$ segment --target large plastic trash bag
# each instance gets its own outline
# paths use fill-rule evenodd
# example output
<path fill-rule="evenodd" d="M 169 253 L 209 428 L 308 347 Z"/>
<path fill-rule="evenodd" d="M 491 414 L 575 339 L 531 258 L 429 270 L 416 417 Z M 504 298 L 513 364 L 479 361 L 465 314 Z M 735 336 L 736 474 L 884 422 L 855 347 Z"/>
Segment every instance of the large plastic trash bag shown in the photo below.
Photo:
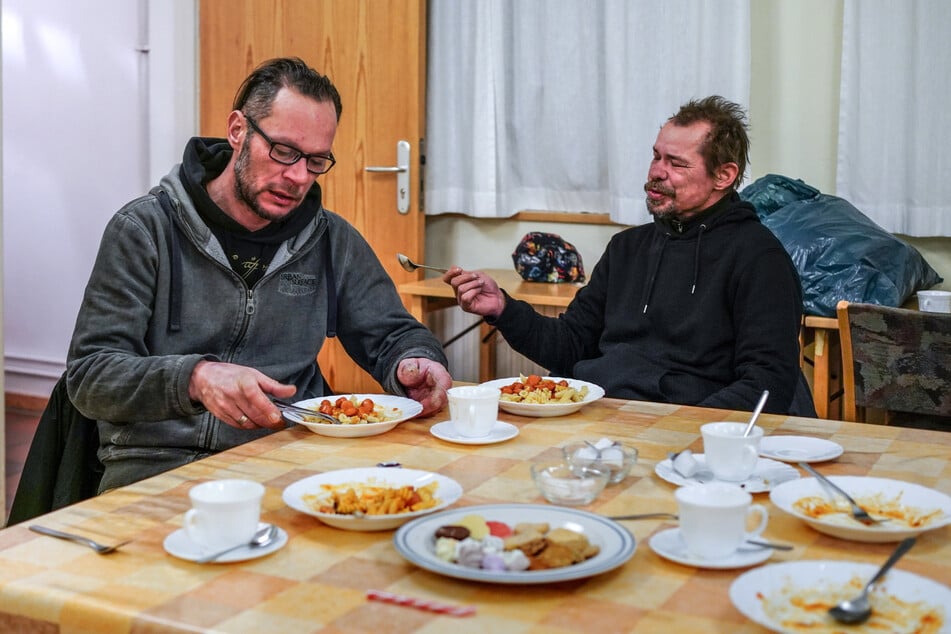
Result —
<path fill-rule="evenodd" d="M 778 237 L 791 257 L 799 273 L 803 290 L 804 312 L 810 315 L 834 317 L 837 303 L 842 300 L 898 307 L 919 289 L 927 288 L 944 281 L 915 248 L 881 228 L 845 199 L 825 194 L 801 181 L 778 175 L 770 174 L 755 181 L 740 192 L 740 197 L 754 205 L 762 223 Z"/>

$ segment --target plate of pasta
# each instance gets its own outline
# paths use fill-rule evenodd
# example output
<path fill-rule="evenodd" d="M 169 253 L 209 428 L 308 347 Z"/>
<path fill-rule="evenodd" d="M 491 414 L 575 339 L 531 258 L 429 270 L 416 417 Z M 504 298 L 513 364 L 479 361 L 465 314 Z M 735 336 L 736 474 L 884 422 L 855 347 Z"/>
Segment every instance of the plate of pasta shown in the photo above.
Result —
<path fill-rule="evenodd" d="M 423 409 L 421 403 L 408 398 L 384 394 L 347 394 L 321 397 L 303 400 L 294 403 L 295 407 L 320 411 L 335 417 L 340 422 L 337 424 L 326 422 L 321 418 L 315 417 L 311 419 L 307 415 L 288 410 L 284 412 L 284 418 L 301 425 L 320 435 L 335 437 L 362 437 L 378 435 L 389 431 L 402 422 L 419 415 Z"/>
<path fill-rule="evenodd" d="M 521 375 L 517 377 L 499 379 L 483 383 L 484 385 L 500 389 L 502 393 L 499 404 L 500 409 L 511 414 L 533 417 L 550 417 L 561 416 L 573 413 L 605 396 L 603 388 L 593 383 L 580 380 L 558 377 L 544 377 L 537 375 Z"/>
<path fill-rule="evenodd" d="M 829 476 L 830 480 L 852 496 L 857 503 L 874 517 L 886 521 L 868 526 L 852 518 L 849 505 L 838 495 L 825 489 L 823 484 L 814 478 L 801 478 L 780 484 L 770 492 L 770 500 L 783 511 L 800 519 L 819 532 L 843 539 L 865 542 L 893 542 L 951 524 L 951 497 L 939 491 L 914 483 L 884 478 L 856 476 Z"/>
<path fill-rule="evenodd" d="M 828 609 L 840 600 L 854 598 L 877 569 L 878 564 L 843 561 L 793 561 L 773 564 L 753 569 L 741 575 L 731 584 L 729 595 L 734 606 L 747 617 L 774 632 L 788 633 L 833 634 L 844 632 L 935 633 L 951 633 L 947 606 L 951 605 L 951 589 L 934 580 L 898 569 L 892 569 L 872 591 L 870 600 L 873 610 L 870 620 L 861 625 L 843 626 L 828 616 Z"/>
<path fill-rule="evenodd" d="M 314 517 L 331 527 L 356 531 L 378 531 L 394 529 L 412 519 L 444 509 L 458 500 L 463 492 L 461 485 L 453 479 L 432 472 L 396 467 L 370 467 L 335 470 L 301 479 L 285 488 L 282 495 L 284 502 L 293 509 Z"/>

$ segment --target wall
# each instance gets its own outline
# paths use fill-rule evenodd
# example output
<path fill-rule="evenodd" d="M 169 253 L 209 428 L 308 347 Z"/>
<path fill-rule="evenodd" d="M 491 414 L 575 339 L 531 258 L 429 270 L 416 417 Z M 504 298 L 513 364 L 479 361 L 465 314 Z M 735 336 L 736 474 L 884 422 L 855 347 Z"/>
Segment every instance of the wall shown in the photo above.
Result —
<path fill-rule="evenodd" d="M 3 116 L 4 293 L 6 310 L 3 329 L 7 392 L 46 396 L 64 368 L 65 355 L 82 294 L 106 222 L 121 205 L 144 192 L 180 158 L 182 145 L 194 133 L 196 118 L 194 0 L 148 2 L 144 0 L 3 0 L 3 85 L 7 98 Z"/>

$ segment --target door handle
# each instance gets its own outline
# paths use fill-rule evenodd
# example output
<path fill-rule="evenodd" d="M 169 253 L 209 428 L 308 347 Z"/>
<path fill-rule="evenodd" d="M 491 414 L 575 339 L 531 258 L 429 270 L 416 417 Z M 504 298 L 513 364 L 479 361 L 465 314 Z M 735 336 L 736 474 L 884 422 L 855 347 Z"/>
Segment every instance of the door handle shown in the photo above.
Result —
<path fill-rule="evenodd" d="M 365 167 L 365 171 L 371 173 L 395 173 L 397 176 L 397 208 L 399 213 L 403 214 L 407 214 L 409 210 L 409 202 L 411 193 L 410 188 L 410 145 L 408 141 L 402 140 L 397 142 L 397 166 L 369 166 Z"/>

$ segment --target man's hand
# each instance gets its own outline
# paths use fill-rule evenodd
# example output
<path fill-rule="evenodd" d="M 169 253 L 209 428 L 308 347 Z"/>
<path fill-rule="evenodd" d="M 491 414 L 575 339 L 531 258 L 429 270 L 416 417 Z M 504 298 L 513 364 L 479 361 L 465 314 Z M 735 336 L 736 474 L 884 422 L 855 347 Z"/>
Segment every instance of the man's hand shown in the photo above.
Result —
<path fill-rule="evenodd" d="M 454 265 L 448 272 L 443 275 L 442 280 L 453 287 L 458 304 L 464 311 L 486 317 L 497 318 L 502 312 L 505 305 L 505 297 L 494 280 L 483 272 L 477 271 L 466 271 Z"/>
<path fill-rule="evenodd" d="M 422 415 L 427 415 L 440 411 L 448 403 L 447 390 L 452 386 L 452 380 L 450 374 L 442 364 L 425 358 L 408 358 L 401 361 L 397 370 L 397 380 L 405 389 L 408 397 L 421 403 L 423 407 Z"/>
<path fill-rule="evenodd" d="M 297 392 L 296 386 L 281 383 L 252 368 L 233 364 L 202 360 L 196 366 L 190 379 L 189 394 L 191 399 L 202 403 L 209 412 L 228 425 L 241 429 L 252 429 L 260 427 L 275 429 L 283 427 L 281 413 L 268 398 L 269 394 L 281 398 L 289 398 Z"/>

